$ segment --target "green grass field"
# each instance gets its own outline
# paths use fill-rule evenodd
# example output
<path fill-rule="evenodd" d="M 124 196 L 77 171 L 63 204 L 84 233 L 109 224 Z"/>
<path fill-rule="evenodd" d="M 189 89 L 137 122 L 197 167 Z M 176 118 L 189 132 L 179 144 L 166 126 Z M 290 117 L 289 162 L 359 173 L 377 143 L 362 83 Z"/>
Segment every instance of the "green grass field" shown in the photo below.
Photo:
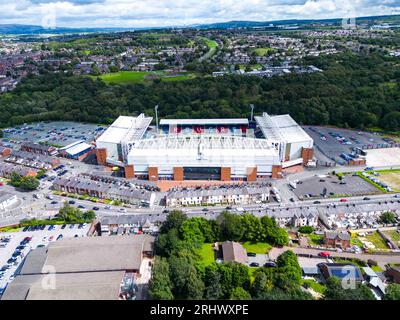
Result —
<path fill-rule="evenodd" d="M 258 49 L 254 49 L 254 51 L 257 55 L 258 56 L 264 56 L 269 53 L 273 53 L 277 51 L 276 50 L 272 48 L 256 48 Z"/>
<path fill-rule="evenodd" d="M 215 262 L 215 256 L 213 248 L 213 244 L 209 243 L 204 243 L 201 248 L 197 250 L 197 252 L 200 256 L 201 257 L 201 261 L 200 265 L 204 267 L 205 267 Z"/>
<path fill-rule="evenodd" d="M 305 279 L 307 280 L 302 280 L 302 285 L 306 284 L 307 285 L 316 292 L 322 294 L 324 294 L 326 289 L 326 286 L 322 284 L 310 279 Z"/>
<path fill-rule="evenodd" d="M 109 83 L 139 83 L 144 81 L 145 79 L 145 75 L 149 73 L 147 72 L 123 71 L 120 72 L 103 74 L 97 77 L 101 78 L 104 82 Z"/>
<path fill-rule="evenodd" d="M 319 235 L 312 233 L 314 234 L 309 234 L 308 236 L 310 244 L 314 245 L 318 245 L 317 246 L 322 244 L 323 242 L 324 235 L 323 237 L 323 235 Z"/>
<path fill-rule="evenodd" d="M 269 251 L 272 247 L 270 244 L 261 242 L 253 243 L 249 242 L 245 242 L 241 244 L 247 251 L 248 252 L 252 252 L 258 254 L 265 254 L 269 252 Z"/>
<path fill-rule="evenodd" d="M 210 58 L 215 54 L 217 50 L 218 44 L 216 41 L 208 39 L 204 37 L 199 37 L 199 39 L 203 40 L 206 44 L 208 46 L 209 50 L 201 59 L 200 57 L 200 61 L 209 59 Z"/>
<path fill-rule="evenodd" d="M 379 249 L 388 249 L 388 248 L 384 239 L 380 236 L 378 232 L 375 232 L 370 235 L 367 235 L 365 238 L 370 242 L 375 245 L 376 248 Z"/>
<path fill-rule="evenodd" d="M 218 43 L 216 41 L 212 40 L 209 39 L 204 37 L 200 37 L 200 39 L 201 39 L 205 42 L 209 49 L 214 49 L 218 47 Z"/>
<path fill-rule="evenodd" d="M 384 231 L 383 233 L 391 238 L 391 240 L 396 242 L 400 242 L 400 236 L 399 232 L 396 231 L 398 230 L 387 230 L 389 231 Z"/>
<path fill-rule="evenodd" d="M 185 73 L 178 75 L 169 77 L 165 76 L 165 73 L 160 71 L 156 72 L 150 72 L 128 71 L 119 71 L 121 72 L 103 74 L 98 76 L 90 76 L 95 79 L 98 78 L 102 79 L 105 83 L 142 83 L 146 81 L 151 81 L 151 79 L 146 79 L 146 75 L 156 75 L 163 81 L 171 82 L 178 81 L 183 81 L 195 78 L 197 76 L 192 73 Z"/>

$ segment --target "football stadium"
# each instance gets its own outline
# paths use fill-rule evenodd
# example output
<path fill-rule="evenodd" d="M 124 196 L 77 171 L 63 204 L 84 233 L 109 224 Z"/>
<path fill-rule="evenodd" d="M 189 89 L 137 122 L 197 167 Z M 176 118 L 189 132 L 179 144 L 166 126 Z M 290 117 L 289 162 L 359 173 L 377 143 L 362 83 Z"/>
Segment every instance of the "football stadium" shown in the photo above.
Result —
<path fill-rule="evenodd" d="M 313 158 L 313 139 L 288 115 L 269 116 L 266 112 L 250 121 L 246 118 L 236 119 L 163 119 L 154 126 L 150 126 L 153 118 L 141 114 L 137 117 L 120 116 L 103 134 L 96 139 L 96 151 L 98 163 L 104 165 L 124 167 L 126 178 L 146 179 L 151 181 L 168 180 L 180 181 L 193 180 L 249 181 L 265 178 L 281 178 L 283 169 L 298 165 L 307 165 Z"/>

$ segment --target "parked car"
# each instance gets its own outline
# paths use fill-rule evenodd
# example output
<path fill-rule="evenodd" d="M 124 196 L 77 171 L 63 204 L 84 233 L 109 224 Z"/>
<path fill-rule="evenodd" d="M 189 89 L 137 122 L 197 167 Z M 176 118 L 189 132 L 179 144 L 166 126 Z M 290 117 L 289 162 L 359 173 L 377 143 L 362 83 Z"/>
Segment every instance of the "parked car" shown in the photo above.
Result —
<path fill-rule="evenodd" d="M 250 267 L 259 267 L 259 263 L 255 262 L 251 263 L 250 262 Z"/>
<path fill-rule="evenodd" d="M 247 252 L 247 256 L 252 257 L 256 257 L 256 253 L 251 252 Z"/>
<path fill-rule="evenodd" d="M 272 262 L 266 262 L 264 265 L 264 267 L 276 267 L 277 266 L 276 263 L 271 261 Z"/>
<path fill-rule="evenodd" d="M 318 256 L 326 258 L 329 258 L 330 257 L 330 253 L 325 251 L 324 252 L 320 252 L 318 255 Z"/>

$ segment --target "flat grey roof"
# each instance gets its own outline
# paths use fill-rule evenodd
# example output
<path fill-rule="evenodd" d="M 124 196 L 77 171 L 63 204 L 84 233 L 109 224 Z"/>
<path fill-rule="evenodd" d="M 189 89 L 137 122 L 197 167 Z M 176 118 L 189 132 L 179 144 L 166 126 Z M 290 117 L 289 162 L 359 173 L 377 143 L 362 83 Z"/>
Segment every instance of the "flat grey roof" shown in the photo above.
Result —
<path fill-rule="evenodd" d="M 55 268 L 58 273 L 87 272 L 138 270 L 139 270 L 142 260 L 142 252 L 152 246 L 154 242 L 154 237 L 147 235 L 131 235 L 133 236 L 109 237 L 99 237 L 77 238 L 63 239 L 52 243 L 49 247 L 45 266 L 51 266 Z"/>
<path fill-rule="evenodd" d="M 30 251 L 23 263 L 20 273 L 22 275 L 26 275 L 39 274 L 41 273 L 47 257 L 47 250 L 46 246 L 41 248 L 37 248 L 33 250 Z"/>
<path fill-rule="evenodd" d="M 45 275 L 22 275 L 17 277 L 8 287 L 3 295 L 2 300 L 117 300 L 119 297 L 121 282 L 124 278 L 125 272 L 121 271 L 116 271 L 112 272 L 76 273 Z M 51 277 L 53 276 L 55 286 L 51 286 Z"/>

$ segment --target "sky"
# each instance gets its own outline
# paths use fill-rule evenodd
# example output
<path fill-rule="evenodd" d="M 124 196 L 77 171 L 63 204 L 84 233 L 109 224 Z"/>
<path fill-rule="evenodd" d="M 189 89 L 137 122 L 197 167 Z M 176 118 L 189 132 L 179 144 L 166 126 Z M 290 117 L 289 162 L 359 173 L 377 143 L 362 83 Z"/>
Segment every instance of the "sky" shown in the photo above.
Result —
<path fill-rule="evenodd" d="M 21 24 L 40 25 L 44 27 L 125 27 L 129 28 L 146 27 L 185 26 L 197 24 L 220 22 L 235 20 L 258 21 L 268 21 L 288 19 L 350 18 L 358 16 L 365 16 L 395 14 L 400 14 L 400 0 L 11 0 L 0 0 L 0 24 Z"/>

